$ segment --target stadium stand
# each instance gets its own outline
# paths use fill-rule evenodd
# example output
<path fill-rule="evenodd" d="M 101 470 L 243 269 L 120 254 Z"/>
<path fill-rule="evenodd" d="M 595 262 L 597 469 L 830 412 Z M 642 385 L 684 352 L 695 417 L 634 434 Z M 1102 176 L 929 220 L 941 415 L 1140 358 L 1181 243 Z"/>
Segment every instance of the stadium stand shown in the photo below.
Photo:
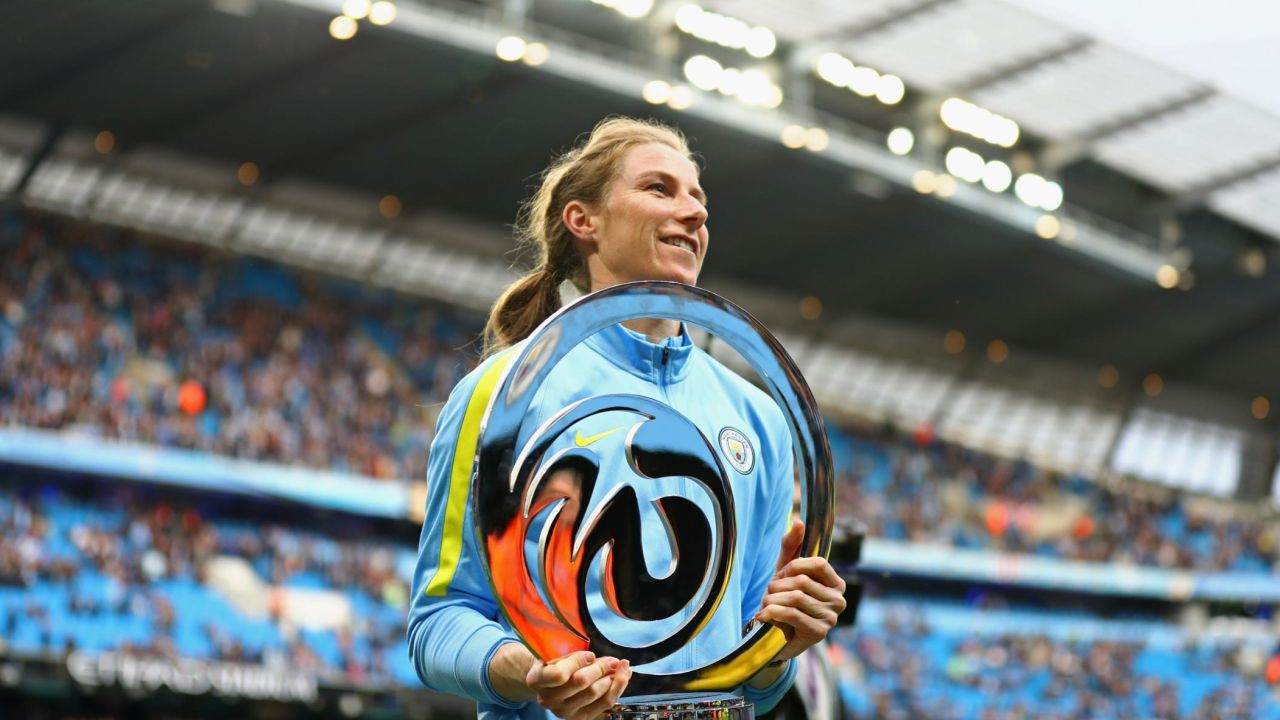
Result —
<path fill-rule="evenodd" d="M 3 218 L 0 246 L 24 262 L 6 265 L 0 293 L 0 424 L 44 428 L 387 479 L 422 479 L 437 409 L 456 379 L 472 365 L 480 319 L 473 313 L 261 261 L 147 241 L 127 232 L 9 210 Z M 840 452 L 841 512 L 868 520 L 872 537 L 1129 565 L 1271 574 L 1280 555 L 1275 515 L 1255 509 L 1148 484 L 1117 492 L 1079 473 L 1063 474 L 1032 463 L 1005 459 L 931 437 L 925 443 L 893 433 L 842 433 L 833 426 L 833 443 Z"/>
<path fill-rule="evenodd" d="M 341 532 L 312 529 L 303 514 L 283 507 L 235 510 L 230 500 L 159 492 L 153 487 L 81 481 L 69 484 L 34 475 L 7 473 L 0 499 L 0 606 L 6 652 L 59 655 L 77 650 L 176 659 L 187 658 L 298 669 L 329 679 L 380 686 L 417 683 L 403 649 L 404 617 L 415 548 L 403 528 L 399 540 L 376 539 L 374 523 L 342 517 Z"/>
<path fill-rule="evenodd" d="M 423 478 L 437 405 L 466 367 L 461 349 L 478 330 L 474 320 L 422 301 L 407 302 L 354 283 L 298 275 L 272 263 L 150 245 L 126 234 L 5 210 L 0 231 L 0 249 L 16 262 L 5 263 L 0 293 L 5 315 L 0 325 L 0 423 L 75 432 L 388 479 Z"/>
<path fill-rule="evenodd" d="M 0 227 L 0 247 L 24 262 L 6 265 L 0 287 L 0 417 L 4 426 L 36 428 L 399 481 L 421 478 L 438 402 L 473 360 L 479 318 L 473 313 L 267 262 L 149 241 L 130 233 L 27 212 L 7 211 Z M 5 653 L 54 657 L 98 653 L 286 668 L 333 682 L 408 689 L 419 686 L 403 650 L 404 607 L 414 551 L 412 526 L 367 537 L 320 527 L 285 506 L 246 512 L 219 500 L 133 484 L 70 483 L 31 471 L 9 469 L 0 496 L 0 616 Z M 1118 622 L 1085 610 L 1025 609 L 911 598 L 892 585 L 864 605 L 858 631 L 842 631 L 830 648 L 846 707 L 858 717 L 1018 718 L 1023 717 L 1278 717 L 1261 674 L 1273 647 L 1192 634 L 1165 610 Z M 1274 515 L 1151 483 L 1115 490 L 1086 476 L 998 456 L 927 434 L 833 425 L 829 430 L 837 457 L 839 517 L 865 519 L 872 539 L 1128 566 L 1272 576 L 1278 558 Z"/>

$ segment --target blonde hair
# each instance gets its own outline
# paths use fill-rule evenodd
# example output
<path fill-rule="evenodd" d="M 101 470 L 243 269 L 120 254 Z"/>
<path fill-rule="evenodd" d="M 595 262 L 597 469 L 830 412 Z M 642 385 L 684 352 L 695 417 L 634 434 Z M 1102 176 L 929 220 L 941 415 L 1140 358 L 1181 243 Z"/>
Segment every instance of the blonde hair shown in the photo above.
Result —
<path fill-rule="evenodd" d="M 659 143 L 675 149 L 691 160 L 695 160 L 682 133 L 659 122 L 612 116 L 597 124 L 585 141 L 556 158 L 542 174 L 539 190 L 521 206 L 515 229 L 517 243 L 535 253 L 535 268 L 509 286 L 493 305 L 484 333 L 485 354 L 489 355 L 519 342 L 561 307 L 559 289 L 562 282 L 568 280 L 582 293 L 590 289 L 588 270 L 571 233 L 562 221 L 564 209 L 572 200 L 596 207 L 605 200 L 610 186 L 619 172 L 626 152 L 637 145 Z"/>

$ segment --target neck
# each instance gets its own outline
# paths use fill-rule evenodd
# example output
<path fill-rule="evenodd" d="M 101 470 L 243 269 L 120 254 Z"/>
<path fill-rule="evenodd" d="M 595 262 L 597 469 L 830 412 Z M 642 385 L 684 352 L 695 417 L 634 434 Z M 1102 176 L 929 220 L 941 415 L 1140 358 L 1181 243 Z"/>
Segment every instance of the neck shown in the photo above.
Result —
<path fill-rule="evenodd" d="M 679 335 L 681 331 L 681 322 L 673 320 L 660 318 L 639 318 L 622 323 L 624 327 L 643 335 L 652 343 L 659 344 L 671 337 Z M 591 292 L 618 284 L 612 277 L 606 274 L 607 280 L 599 280 L 600 272 L 592 273 Z"/>
<path fill-rule="evenodd" d="M 681 325 L 679 321 L 659 318 L 639 318 L 622 323 L 624 327 L 646 336 L 649 341 L 655 344 L 661 343 L 667 339 L 680 334 Z"/>

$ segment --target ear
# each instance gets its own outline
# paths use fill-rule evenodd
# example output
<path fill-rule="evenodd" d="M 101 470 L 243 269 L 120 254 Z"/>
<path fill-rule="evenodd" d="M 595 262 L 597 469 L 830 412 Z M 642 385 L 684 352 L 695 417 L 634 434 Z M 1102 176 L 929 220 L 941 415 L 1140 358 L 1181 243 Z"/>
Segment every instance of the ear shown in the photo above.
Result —
<path fill-rule="evenodd" d="M 566 204 L 562 216 L 562 221 L 565 226 L 581 244 L 594 242 L 594 238 L 597 228 L 597 221 L 596 217 L 585 203 L 577 200 L 573 200 Z"/>

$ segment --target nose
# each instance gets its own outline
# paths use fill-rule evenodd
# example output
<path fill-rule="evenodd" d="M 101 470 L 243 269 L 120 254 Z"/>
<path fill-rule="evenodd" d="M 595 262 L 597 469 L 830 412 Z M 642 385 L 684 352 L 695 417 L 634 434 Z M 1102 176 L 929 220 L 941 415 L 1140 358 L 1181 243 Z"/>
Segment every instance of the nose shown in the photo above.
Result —
<path fill-rule="evenodd" d="M 682 223 L 694 230 L 698 229 L 706 223 L 708 216 L 708 211 L 705 205 L 694 196 L 690 194 L 685 194 L 678 210 L 678 217 Z"/>

